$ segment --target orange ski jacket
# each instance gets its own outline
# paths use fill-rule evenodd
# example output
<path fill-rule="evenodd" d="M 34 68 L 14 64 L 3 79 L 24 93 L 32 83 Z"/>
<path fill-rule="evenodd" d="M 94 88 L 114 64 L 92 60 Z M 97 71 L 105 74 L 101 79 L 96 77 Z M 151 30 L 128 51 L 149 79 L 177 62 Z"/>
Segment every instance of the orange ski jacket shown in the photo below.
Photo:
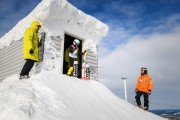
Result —
<path fill-rule="evenodd" d="M 145 75 L 143 75 L 139 76 L 136 84 L 136 89 L 139 91 L 148 93 L 148 92 L 152 90 L 153 87 L 153 83 L 151 77 L 147 74 Z"/>

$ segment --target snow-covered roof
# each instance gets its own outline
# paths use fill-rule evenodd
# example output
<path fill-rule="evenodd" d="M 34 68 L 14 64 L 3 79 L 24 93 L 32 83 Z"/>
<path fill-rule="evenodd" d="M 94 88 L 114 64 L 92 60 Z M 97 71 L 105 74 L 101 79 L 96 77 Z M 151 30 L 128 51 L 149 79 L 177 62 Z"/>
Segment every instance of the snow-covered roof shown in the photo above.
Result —
<path fill-rule="evenodd" d="M 67 31 L 67 29 L 71 29 L 75 31 L 75 30 L 80 29 L 84 31 L 85 31 L 85 33 L 81 32 L 82 35 L 86 33 L 87 34 L 91 35 L 94 40 L 98 43 L 101 38 L 105 36 L 108 32 L 108 26 L 103 23 L 95 18 L 82 12 L 65 0 L 42 0 L 34 10 L 26 17 L 18 22 L 15 27 L 3 36 L 0 40 L 0 49 L 4 47 L 5 46 L 9 46 L 13 40 L 16 41 L 16 40 L 20 40 L 23 36 L 25 29 L 30 26 L 31 22 L 34 20 L 38 20 L 41 22 L 42 26 L 42 31 L 44 31 L 48 33 L 49 34 L 58 34 L 57 31 L 60 31 L 56 29 L 64 29 L 64 31 Z M 59 26 L 62 28 L 57 28 L 57 26 Z"/>

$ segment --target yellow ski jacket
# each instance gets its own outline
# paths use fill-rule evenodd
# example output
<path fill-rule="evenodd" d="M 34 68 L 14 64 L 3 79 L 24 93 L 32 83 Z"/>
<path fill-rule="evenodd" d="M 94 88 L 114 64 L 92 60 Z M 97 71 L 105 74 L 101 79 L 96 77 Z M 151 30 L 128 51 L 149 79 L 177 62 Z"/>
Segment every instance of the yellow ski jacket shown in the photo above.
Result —
<path fill-rule="evenodd" d="M 32 22 L 31 27 L 26 29 L 24 36 L 24 40 L 23 49 L 24 57 L 25 61 L 26 59 L 30 59 L 38 62 L 39 60 L 39 40 L 38 33 L 39 27 L 41 27 L 40 23 L 36 20 Z M 30 50 L 32 49 L 33 50 L 33 54 L 30 54 Z"/>

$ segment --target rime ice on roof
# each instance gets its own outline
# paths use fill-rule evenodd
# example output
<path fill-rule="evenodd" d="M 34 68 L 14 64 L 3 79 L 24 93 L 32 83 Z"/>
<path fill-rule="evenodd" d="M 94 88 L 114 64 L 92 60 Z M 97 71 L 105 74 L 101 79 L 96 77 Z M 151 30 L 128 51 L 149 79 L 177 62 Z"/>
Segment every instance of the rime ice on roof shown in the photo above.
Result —
<path fill-rule="evenodd" d="M 5 46 L 9 46 L 13 39 L 14 40 L 20 40 L 23 36 L 25 29 L 30 26 L 31 22 L 34 20 L 38 20 L 40 21 L 42 25 L 42 30 L 40 31 L 44 31 L 48 33 L 48 35 L 58 35 L 59 32 L 63 30 L 66 31 L 73 33 L 73 32 L 78 30 L 80 31 L 77 36 L 82 36 L 86 39 L 90 38 L 96 43 L 98 43 L 100 39 L 106 35 L 108 31 L 108 27 L 106 25 L 95 18 L 86 14 L 75 7 L 65 0 L 43 0 L 29 15 L 17 23 L 15 27 L 3 36 L 0 40 L 0 48 L 2 48 Z M 68 29 L 71 28 L 71 30 Z"/>

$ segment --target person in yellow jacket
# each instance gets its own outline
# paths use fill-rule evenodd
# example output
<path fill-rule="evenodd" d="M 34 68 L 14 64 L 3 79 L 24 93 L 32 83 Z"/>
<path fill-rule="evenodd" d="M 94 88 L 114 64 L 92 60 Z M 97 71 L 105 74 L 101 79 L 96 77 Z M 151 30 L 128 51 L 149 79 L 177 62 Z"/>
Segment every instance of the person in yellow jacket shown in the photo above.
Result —
<path fill-rule="evenodd" d="M 135 88 L 136 95 L 135 97 L 137 105 L 139 108 L 143 108 L 141 104 L 141 102 L 140 98 L 143 94 L 144 100 L 144 110 L 148 110 L 149 108 L 149 96 L 151 93 L 153 87 L 153 83 L 151 77 L 148 75 L 147 68 L 141 68 L 141 74 L 138 78 L 136 85 L 136 90 Z"/>
<path fill-rule="evenodd" d="M 39 21 L 35 20 L 36 21 L 33 21 L 30 28 L 27 28 L 24 34 L 23 52 L 24 56 L 23 56 L 26 61 L 24 65 L 20 74 L 20 78 L 18 79 L 28 79 L 29 77 L 29 73 L 32 68 L 34 64 L 34 63 L 39 61 L 39 44 L 40 46 L 39 42 L 38 31 L 41 27 L 41 25 Z"/>

